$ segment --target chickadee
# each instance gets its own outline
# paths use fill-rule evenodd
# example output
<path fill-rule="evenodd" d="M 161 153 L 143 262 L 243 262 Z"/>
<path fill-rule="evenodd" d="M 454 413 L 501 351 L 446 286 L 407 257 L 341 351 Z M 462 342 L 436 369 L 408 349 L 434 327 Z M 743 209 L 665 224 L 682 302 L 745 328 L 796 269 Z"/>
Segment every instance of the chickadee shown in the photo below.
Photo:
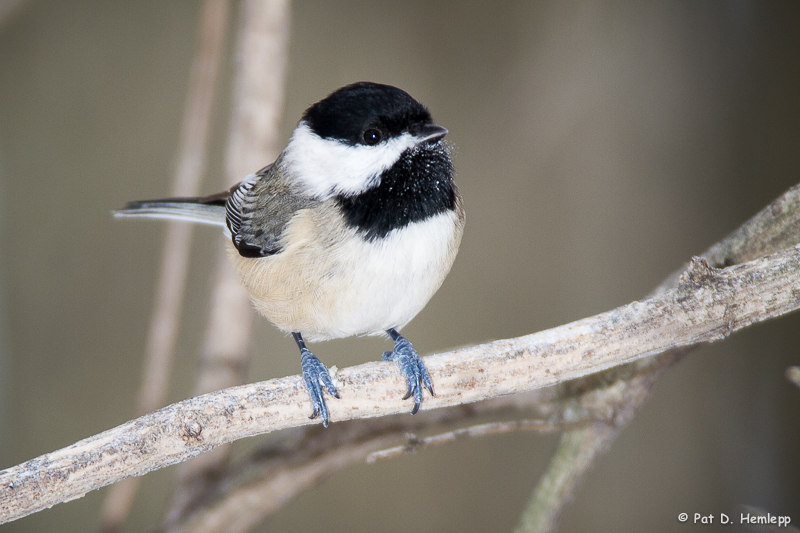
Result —
<path fill-rule="evenodd" d="M 399 332 L 426 304 L 445 279 L 456 256 L 464 228 L 465 217 L 447 144 L 442 141 L 448 130 L 433 123 L 429 110 L 397 87 L 361 81 L 339 89 L 307 109 L 277 160 L 227 191 L 202 198 L 177 198 L 129 203 L 114 215 L 174 219 L 223 226 L 228 240 L 228 258 L 257 310 L 284 332 L 291 333 L 300 350 L 302 374 L 312 405 L 312 419 L 320 415 L 325 428 L 330 420 L 321 387 L 337 399 L 339 395 L 325 365 L 309 351 L 304 342 L 385 333 L 394 341 L 394 350 L 383 354 L 382 360 L 395 362 L 407 383 L 406 399 L 413 396 L 413 415 L 420 407 L 423 386 L 433 395 L 433 385 L 424 364 L 411 344 Z"/>

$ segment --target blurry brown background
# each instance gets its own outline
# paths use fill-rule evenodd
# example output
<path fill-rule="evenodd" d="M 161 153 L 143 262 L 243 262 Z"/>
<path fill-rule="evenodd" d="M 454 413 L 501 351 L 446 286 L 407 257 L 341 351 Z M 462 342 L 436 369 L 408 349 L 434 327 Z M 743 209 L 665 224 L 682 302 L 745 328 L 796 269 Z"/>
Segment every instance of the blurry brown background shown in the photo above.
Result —
<path fill-rule="evenodd" d="M 740 1 L 647 3 L 577 1 L 523 2 L 328 2 L 321 0 L 294 4 L 284 140 L 305 108 L 341 85 L 363 79 L 399 85 L 428 106 L 438 123 L 448 126 L 469 221 L 458 260 L 439 294 L 404 331 L 422 353 L 528 333 L 594 314 L 642 297 L 673 269 L 730 231 L 800 179 L 800 3 Z M 128 2 L 29 0 L 0 27 L 0 467 L 8 467 L 122 423 L 132 416 L 164 227 L 157 222 L 113 220 L 109 212 L 129 200 L 168 195 L 195 36 L 199 5 L 191 1 Z M 800 519 L 800 391 L 783 378 L 786 366 L 800 363 L 800 314 L 755 327 L 697 351 L 662 379 L 650 402 L 591 473 L 563 521 L 561 531 L 696 531 L 701 527 L 677 523 L 678 512 L 738 515 L 740 503 Z M 459 443 L 380 464 L 351 466 L 299 497 L 259 529 L 266 531 L 510 531 L 555 445 L 555 438 L 521 433 Z M 198 229 L 170 402 L 188 397 L 193 385 L 197 351 L 208 312 L 210 274 L 220 238 L 217 229 Z M 91 531 L 95 527 L 103 490 L 7 525 L 1 531 Z M 263 319 L 258 319 L 250 381 L 297 374 L 297 348 Z M 157 523 L 175 469 L 169 468 L 147 476 L 128 531 L 143 531 Z M 320 343 L 311 348 L 324 362 L 341 367 L 375 359 L 388 344 L 373 338 Z M 228 47 L 205 193 L 219 190 L 233 59 Z"/>

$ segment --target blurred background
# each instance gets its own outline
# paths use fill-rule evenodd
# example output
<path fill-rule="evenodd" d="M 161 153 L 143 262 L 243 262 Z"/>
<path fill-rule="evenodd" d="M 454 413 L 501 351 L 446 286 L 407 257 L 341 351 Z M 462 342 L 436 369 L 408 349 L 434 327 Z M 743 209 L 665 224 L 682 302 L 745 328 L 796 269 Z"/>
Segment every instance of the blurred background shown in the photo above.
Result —
<path fill-rule="evenodd" d="M 678 1 L 663 3 L 575 1 L 333 2 L 319 0 L 294 3 L 283 133 L 285 141 L 303 110 L 341 85 L 362 79 L 398 85 L 428 106 L 437 122 L 448 127 L 469 222 L 452 274 L 425 310 L 404 331 L 422 353 L 530 333 L 598 313 L 643 297 L 679 265 L 727 234 L 800 179 L 800 2 Z M 114 220 L 109 212 L 129 201 L 169 194 L 200 5 L 193 1 L 26 0 L 0 21 L 0 467 L 5 468 L 120 424 L 133 416 L 165 225 L 156 222 Z M 750 329 L 695 351 L 661 380 L 647 405 L 590 473 L 564 518 L 560 532 L 697 530 L 677 522 L 678 512 L 737 515 L 741 503 L 800 519 L 800 391 L 783 377 L 787 366 L 800 363 L 800 315 L 794 314 Z M 556 437 L 518 434 L 463 441 L 396 460 L 346 468 L 296 499 L 259 528 L 263 531 L 511 531 L 554 448 Z M 169 402 L 190 396 L 208 312 L 211 274 L 221 238 L 216 228 L 198 228 Z M 4 532 L 92 531 L 105 490 L 0 527 Z M 299 373 L 296 347 L 265 320 L 257 318 L 250 382 Z M 220 190 L 234 59 L 232 26 L 221 83 L 204 193 Z M 127 531 L 143 531 L 157 524 L 174 475 L 173 466 L 146 476 Z M 388 344 L 378 338 L 321 343 L 312 348 L 325 363 L 342 367 L 376 359 Z"/>

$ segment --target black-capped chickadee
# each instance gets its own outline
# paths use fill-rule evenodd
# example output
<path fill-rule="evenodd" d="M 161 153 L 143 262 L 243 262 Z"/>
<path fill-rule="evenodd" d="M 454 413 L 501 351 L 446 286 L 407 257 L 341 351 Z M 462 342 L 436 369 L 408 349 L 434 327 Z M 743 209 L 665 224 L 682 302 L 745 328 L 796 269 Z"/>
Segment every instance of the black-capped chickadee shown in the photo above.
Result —
<path fill-rule="evenodd" d="M 443 282 L 455 258 L 463 232 L 465 217 L 447 145 L 442 140 L 449 130 L 434 124 L 428 110 L 403 90 L 387 85 L 361 81 L 341 88 L 306 110 L 278 160 L 224 192 L 202 198 L 177 198 L 129 203 L 115 215 L 166 218 L 223 226 L 229 239 L 228 257 L 257 310 L 281 330 L 292 334 L 301 352 L 302 375 L 313 406 L 312 419 L 320 415 L 325 427 L 330 419 L 322 392 L 323 385 L 332 396 L 339 397 L 326 367 L 306 347 L 303 336 L 311 341 L 386 333 L 394 342 L 394 350 L 383 354 L 383 360 L 395 362 L 408 383 L 405 399 L 413 396 L 413 415 L 420 407 L 423 386 L 433 395 L 432 383 L 420 356 L 398 331 L 422 309 Z"/>

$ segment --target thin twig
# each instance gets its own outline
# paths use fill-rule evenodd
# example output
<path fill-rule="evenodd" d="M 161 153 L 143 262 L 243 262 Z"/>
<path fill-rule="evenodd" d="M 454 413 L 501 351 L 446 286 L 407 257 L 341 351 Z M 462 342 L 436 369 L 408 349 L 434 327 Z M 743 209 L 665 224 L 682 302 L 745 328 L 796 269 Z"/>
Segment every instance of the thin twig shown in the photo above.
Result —
<path fill-rule="evenodd" d="M 232 120 L 226 160 L 227 184 L 226 188 L 276 158 L 279 151 L 278 134 L 284 101 L 286 65 L 290 22 L 290 5 L 286 0 L 244 1 L 241 8 L 236 56 L 238 60 L 234 88 Z M 220 247 L 211 302 L 211 313 L 195 390 L 197 395 L 244 383 L 249 359 L 253 311 L 248 298 L 226 261 L 225 250 Z M 217 477 L 229 460 L 230 446 L 222 446 L 182 465 L 177 472 L 177 483 L 167 517 L 180 516 Z"/>
<path fill-rule="evenodd" d="M 211 113 L 227 23 L 229 0 L 206 0 L 202 6 L 198 29 L 197 45 L 191 69 L 189 87 L 185 105 L 178 152 L 179 156 L 172 191 L 174 196 L 194 196 L 198 194 L 201 179 L 205 171 L 206 150 Z M 162 262 L 156 292 L 156 299 L 147 339 L 142 380 L 136 407 L 136 415 L 142 415 L 162 406 L 166 398 L 178 328 L 187 272 L 192 231 L 190 225 L 171 222 L 167 226 L 162 252 Z M 107 533 L 118 531 L 128 515 L 138 488 L 138 480 L 132 478 L 124 483 L 120 483 L 109 491 L 101 511 L 101 530 Z"/>
<path fill-rule="evenodd" d="M 370 453 L 366 458 L 366 463 L 374 463 L 380 460 L 390 459 L 417 452 L 430 447 L 451 443 L 457 440 L 523 431 L 532 431 L 540 433 L 551 433 L 573 429 L 579 426 L 585 426 L 585 423 L 556 423 L 544 420 L 521 419 L 517 420 L 494 422 L 462 428 L 428 437 L 420 438 L 411 432 L 406 434 L 406 444 Z"/>
<path fill-rule="evenodd" d="M 469 347 L 427 357 L 426 365 L 437 386 L 437 396 L 426 400 L 425 409 L 457 405 L 540 388 L 580 377 L 678 347 L 723 339 L 733 332 L 764 320 L 785 314 L 800 307 L 800 247 L 794 247 L 754 261 L 720 270 L 710 268 L 703 259 L 694 260 L 677 289 L 620 308 L 532 335 Z M 0 472 L 0 520 L 9 521 L 81 495 L 89 490 L 185 460 L 227 442 L 284 428 L 319 423 L 308 419 L 307 396 L 300 375 L 226 389 L 180 402 L 63 449 Z M 407 412 L 408 404 L 399 399 L 402 381 L 390 363 L 376 362 L 339 370 L 334 376 L 342 399 L 330 402 L 331 420 L 340 421 Z"/>

